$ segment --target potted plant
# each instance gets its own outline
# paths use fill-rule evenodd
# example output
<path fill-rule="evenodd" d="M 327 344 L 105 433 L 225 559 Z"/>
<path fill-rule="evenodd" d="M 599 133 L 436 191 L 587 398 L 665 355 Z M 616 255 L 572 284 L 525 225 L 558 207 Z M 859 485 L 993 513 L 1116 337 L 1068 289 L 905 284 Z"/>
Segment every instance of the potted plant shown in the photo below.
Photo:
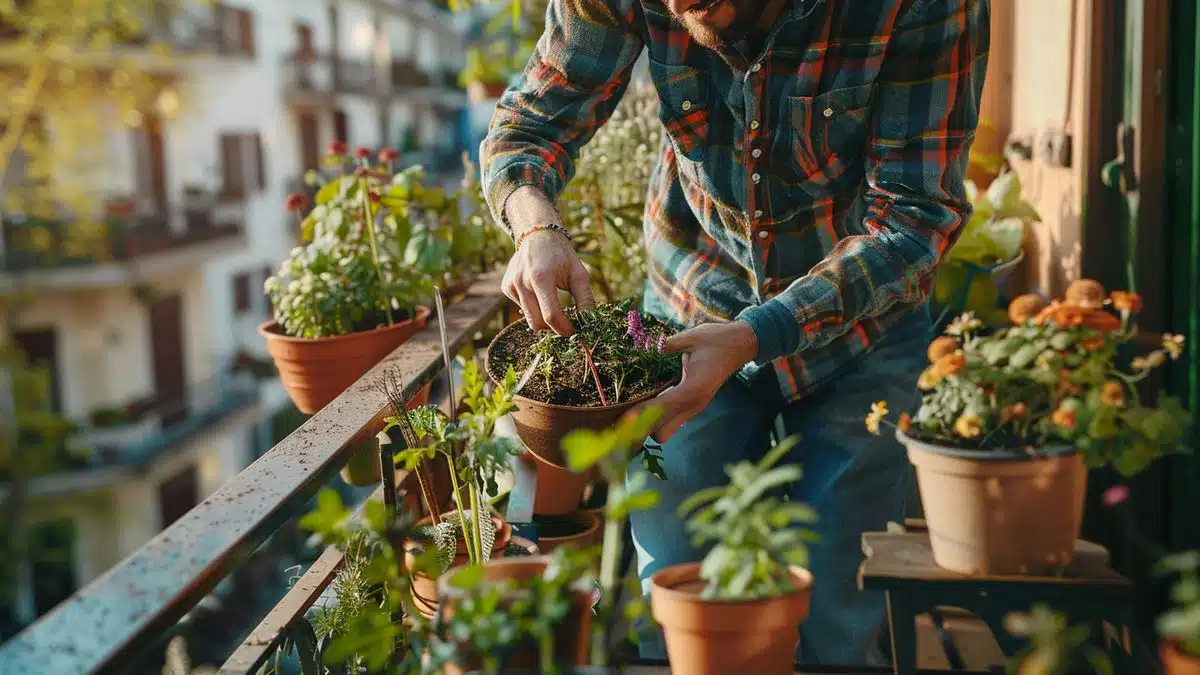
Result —
<path fill-rule="evenodd" d="M 1129 476 L 1166 452 L 1182 451 L 1190 416 L 1175 399 L 1163 396 L 1154 407 L 1141 400 L 1137 385 L 1157 367 L 1182 354 L 1182 337 L 1165 335 L 1161 348 L 1133 359 L 1127 371 L 1118 367 L 1118 349 L 1132 341 L 1136 333 L 1132 319 L 1142 304 L 1136 295 L 1117 291 L 1108 296 L 1097 282 L 1082 279 L 1069 286 L 1063 301 L 1045 305 L 1037 296 L 1020 296 L 1008 307 L 1012 326 L 983 335 L 979 321 L 969 314 L 959 317 L 928 349 L 931 364 L 917 383 L 925 395 L 916 416 L 901 415 L 895 427 L 915 469 L 936 564 L 962 574 L 1046 574 L 1070 564 L 1081 522 L 1088 468 L 1108 465 Z M 876 434 L 888 413 L 885 401 L 879 401 L 866 417 L 867 429 Z"/>
<path fill-rule="evenodd" d="M 575 510 L 590 479 L 589 475 L 570 472 L 564 461 L 561 443 L 570 431 L 581 428 L 597 430 L 611 426 L 627 410 L 658 395 L 677 379 L 681 369 L 679 356 L 662 352 L 670 328 L 653 317 L 642 315 L 627 301 L 597 306 L 592 309 L 567 308 L 566 313 L 576 333 L 564 338 L 549 331 L 535 332 L 523 321 L 513 322 L 498 334 L 488 349 L 487 370 L 493 381 L 498 381 L 509 367 L 532 375 L 515 400 L 516 408 L 511 412 L 519 436 L 538 464 L 539 486 L 545 483 L 553 491 L 539 492 L 534 509 L 540 515 L 561 515 Z"/>
<path fill-rule="evenodd" d="M 484 45 L 469 47 L 466 52 L 466 66 L 458 77 L 459 84 L 467 90 L 470 103 L 479 103 L 500 98 L 506 89 L 510 78 L 524 65 L 518 54 L 513 54 L 505 42 L 495 41 Z"/>
<path fill-rule="evenodd" d="M 730 484 L 698 492 L 680 505 L 680 514 L 688 518 L 686 526 L 698 545 L 714 545 L 702 562 L 670 566 L 651 577 L 651 606 L 654 617 L 664 630 L 669 660 L 674 671 L 698 675 L 734 673 L 742 669 L 752 672 L 779 673 L 792 671 L 799 637 L 799 626 L 809 612 L 812 575 L 802 566 L 807 565 L 807 542 L 815 541 L 815 534 L 799 525 L 816 522 L 815 511 L 803 503 L 787 501 L 771 492 L 800 479 L 799 466 L 774 466 L 792 449 L 796 437 L 775 446 L 758 464 L 743 462 L 726 468 Z"/>
<path fill-rule="evenodd" d="M 493 558 L 503 558 L 512 535 L 511 527 L 498 514 L 491 512 L 488 495 L 497 493 L 496 476 L 520 450 L 514 439 L 497 436 L 494 431 L 497 420 L 510 412 L 518 381 L 513 370 L 489 393 L 485 393 L 485 379 L 474 360 L 467 362 L 463 375 L 465 413 L 449 417 L 434 406 L 424 406 L 387 418 L 385 431 L 398 427 L 404 437 L 406 448 L 396 454 L 396 461 L 410 471 L 417 471 L 422 463 L 440 460 L 446 463 L 451 481 L 454 510 L 443 513 L 427 485 L 422 482 L 422 493 L 429 515 L 417 522 L 417 537 L 411 543 L 411 549 L 435 548 L 440 567 L 434 575 L 419 573 L 413 576 L 413 590 L 419 610 L 427 616 L 432 616 L 438 607 L 437 577 L 446 570 L 463 564 L 482 565 Z M 399 378 L 395 371 L 391 371 L 392 378 Z M 397 383 L 392 390 L 402 391 Z"/>
<path fill-rule="evenodd" d="M 1086 625 L 1070 626 L 1064 616 L 1043 605 L 1037 605 L 1027 614 L 1011 614 L 1005 618 L 1005 628 L 1012 635 L 1029 639 L 1029 645 L 1007 662 L 1006 670 L 1007 675 L 1113 675 L 1113 665 L 1105 652 L 1092 644 L 1090 627 Z"/>
<path fill-rule="evenodd" d="M 1200 550 L 1192 550 L 1163 557 L 1159 564 L 1160 573 L 1176 575 L 1176 579 L 1171 590 L 1172 607 L 1159 618 L 1157 624 L 1158 630 L 1163 639 L 1160 654 L 1166 675 L 1200 675 Z"/>
<path fill-rule="evenodd" d="M 404 262 L 410 233 L 406 212 L 411 196 L 403 174 L 393 176 L 391 167 L 398 154 L 388 148 L 380 152 L 380 165 L 373 166 L 366 148 L 355 151 L 353 161 L 345 157 L 345 144 L 334 143 L 326 163 L 338 174 L 319 188 L 313 207 L 301 221 L 305 245 L 295 248 L 276 274 L 265 281 L 265 289 L 273 304 L 275 318 L 259 327 L 284 385 L 296 406 L 304 414 L 315 414 L 361 377 L 369 369 L 426 325 L 431 310 L 416 303 L 429 295 L 430 284 L 427 275 Z M 290 211 L 301 212 L 307 207 L 305 196 L 296 193 L 287 200 Z M 427 389 L 416 398 L 423 404 Z M 318 182 L 321 176 L 315 173 L 309 178 Z"/>

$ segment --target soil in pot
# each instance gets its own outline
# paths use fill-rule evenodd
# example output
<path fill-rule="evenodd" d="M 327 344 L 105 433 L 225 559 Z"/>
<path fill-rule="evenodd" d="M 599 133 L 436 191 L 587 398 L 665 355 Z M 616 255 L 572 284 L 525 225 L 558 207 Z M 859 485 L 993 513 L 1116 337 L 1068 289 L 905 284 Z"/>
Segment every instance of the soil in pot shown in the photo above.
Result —
<path fill-rule="evenodd" d="M 1080 529 L 1086 492 L 1086 468 L 1080 455 L 1071 448 L 1042 451 L 1034 457 L 1022 452 L 961 450 L 928 444 L 899 434 L 898 439 L 906 446 L 910 462 L 914 465 L 935 563 L 946 569 L 966 575 L 1051 575 L 1070 565 Z"/>
<path fill-rule="evenodd" d="M 586 591 L 573 592 L 572 606 L 565 621 L 557 627 L 554 637 L 555 660 L 560 664 L 572 666 L 583 666 L 587 664 L 592 610 L 591 594 Z M 541 555 L 532 557 L 508 558 L 487 563 L 483 569 L 484 583 L 509 579 L 520 582 L 539 577 L 545 573 L 550 558 Z M 511 670 L 536 669 L 539 665 L 539 655 L 537 644 L 519 649 L 504 663 L 504 673 Z M 453 616 L 455 597 L 462 594 L 452 583 L 457 568 L 450 568 L 438 581 L 438 594 L 444 599 L 442 610 L 444 616 Z M 467 672 L 473 672 L 480 664 L 468 664 L 467 669 L 453 664 L 442 667 L 444 675 L 462 675 Z"/>
<path fill-rule="evenodd" d="M 498 383 L 511 366 L 520 375 L 541 355 L 539 368 L 514 399 L 513 419 L 521 440 L 541 462 L 565 469 L 560 440 L 576 428 L 603 429 L 615 423 L 630 408 L 659 394 L 675 381 L 679 373 L 679 359 L 673 355 L 660 355 L 657 351 L 658 337 L 672 333 L 669 327 L 650 316 L 641 316 L 639 329 L 649 344 L 635 345 L 628 327 L 628 303 L 617 303 L 583 311 L 571 307 L 566 312 L 578 331 L 572 338 L 559 337 L 548 331 L 536 333 L 523 321 L 514 322 L 502 330 L 489 346 L 486 367 L 490 377 Z M 587 344 L 592 350 L 593 374 L 581 344 Z"/>
<path fill-rule="evenodd" d="M 293 402 L 302 413 L 312 415 L 327 405 L 397 347 L 425 327 L 431 312 L 429 308 L 422 306 L 416 308 L 414 315 L 390 326 L 357 332 L 341 336 L 322 338 L 298 338 L 284 334 L 281 326 L 272 320 L 260 325 L 259 332 L 264 338 L 284 386 Z"/>
<path fill-rule="evenodd" d="M 438 588 L 438 579 L 417 573 L 412 573 L 412 589 L 414 600 L 419 612 L 426 618 L 432 618 L 438 610 L 439 601 Z M 491 560 L 497 560 L 506 557 L 507 549 L 512 537 L 512 527 L 498 516 L 492 514 L 492 520 L 496 527 L 496 534 L 491 553 Z M 431 543 L 408 541 L 405 545 L 406 567 L 410 569 L 415 565 L 416 555 L 424 545 L 434 545 Z M 465 543 L 460 538 L 451 568 L 469 564 L 469 559 Z M 432 517 L 426 517 L 416 523 L 417 527 L 432 525 Z"/>
<path fill-rule="evenodd" d="M 1160 655 L 1163 665 L 1165 675 L 1200 675 L 1200 656 L 1187 654 L 1181 650 L 1177 641 L 1163 641 L 1160 647 Z"/>
<path fill-rule="evenodd" d="M 692 675 L 727 675 L 731 673 L 789 673 L 793 671 L 800 625 L 809 613 L 812 577 L 806 569 L 792 568 L 794 591 L 781 596 L 743 601 L 700 599 L 706 583 L 699 577 L 700 562 L 667 567 L 651 577 L 651 604 L 653 617 L 663 627 L 671 672 Z"/>
<path fill-rule="evenodd" d="M 579 550 L 594 546 L 600 542 L 602 531 L 600 518 L 592 513 L 580 511 L 564 516 L 535 516 L 534 521 L 537 527 L 538 545 L 543 554 L 547 554 L 564 545 L 570 545 Z"/>

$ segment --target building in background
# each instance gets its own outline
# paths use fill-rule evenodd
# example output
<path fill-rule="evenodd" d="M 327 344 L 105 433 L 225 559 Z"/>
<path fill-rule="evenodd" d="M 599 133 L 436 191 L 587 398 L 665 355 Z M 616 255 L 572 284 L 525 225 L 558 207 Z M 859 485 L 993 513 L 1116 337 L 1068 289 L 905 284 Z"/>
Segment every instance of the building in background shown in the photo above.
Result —
<path fill-rule="evenodd" d="M 461 176 L 461 122 L 466 98 L 453 81 L 463 57 L 455 21 L 447 12 L 418 3 L 340 0 L 246 0 L 237 4 L 199 5 L 183 15 L 147 23 L 150 37 L 171 43 L 173 58 L 154 66 L 165 87 L 154 110 L 104 121 L 103 161 L 79 181 L 99 197 L 109 229 L 105 256 L 55 246 L 72 221 L 36 222 L 21 213 L 4 213 L 0 226 L 0 293 L 20 293 L 29 300 L 5 328 L 29 358 L 45 366 L 50 407 L 79 425 L 69 445 L 54 468 L 24 483 L 29 559 L 17 565 L 21 579 L 10 612 L 16 626 L 30 621 L 142 545 L 273 445 L 272 419 L 293 409 L 270 368 L 257 327 L 271 313 L 261 284 L 296 241 L 296 230 L 281 206 L 307 169 L 316 167 L 332 139 L 374 149 L 391 146 L 447 176 Z M 22 189 L 20 161 L 3 178 L 4 190 Z M 52 237 L 35 250 L 27 245 L 35 229 Z M 52 123 L 37 130 L 49 144 L 58 143 Z M 0 476 L 0 498 L 11 488 Z"/>

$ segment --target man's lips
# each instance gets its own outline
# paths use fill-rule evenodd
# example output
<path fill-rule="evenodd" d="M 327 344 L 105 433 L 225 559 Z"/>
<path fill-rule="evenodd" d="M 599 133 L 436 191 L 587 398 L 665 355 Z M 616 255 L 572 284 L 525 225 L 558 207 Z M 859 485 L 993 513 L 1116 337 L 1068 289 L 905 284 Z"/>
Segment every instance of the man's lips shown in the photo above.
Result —
<path fill-rule="evenodd" d="M 698 5 L 688 10 L 687 14 L 702 15 L 707 15 L 721 3 L 725 0 L 706 0 Z"/>

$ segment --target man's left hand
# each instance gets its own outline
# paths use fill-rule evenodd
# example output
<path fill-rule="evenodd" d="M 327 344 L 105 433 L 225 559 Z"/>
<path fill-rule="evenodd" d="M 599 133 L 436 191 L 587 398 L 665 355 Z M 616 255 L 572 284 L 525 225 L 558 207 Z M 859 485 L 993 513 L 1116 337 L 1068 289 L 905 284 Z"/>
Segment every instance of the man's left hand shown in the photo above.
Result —
<path fill-rule="evenodd" d="M 684 423 L 704 410 L 722 386 L 739 370 L 757 355 L 757 338 L 748 324 L 737 321 L 723 324 L 704 324 L 667 338 L 665 352 L 682 354 L 683 372 L 681 382 L 645 405 L 663 407 L 664 413 L 651 436 L 658 442 L 666 442 Z"/>

